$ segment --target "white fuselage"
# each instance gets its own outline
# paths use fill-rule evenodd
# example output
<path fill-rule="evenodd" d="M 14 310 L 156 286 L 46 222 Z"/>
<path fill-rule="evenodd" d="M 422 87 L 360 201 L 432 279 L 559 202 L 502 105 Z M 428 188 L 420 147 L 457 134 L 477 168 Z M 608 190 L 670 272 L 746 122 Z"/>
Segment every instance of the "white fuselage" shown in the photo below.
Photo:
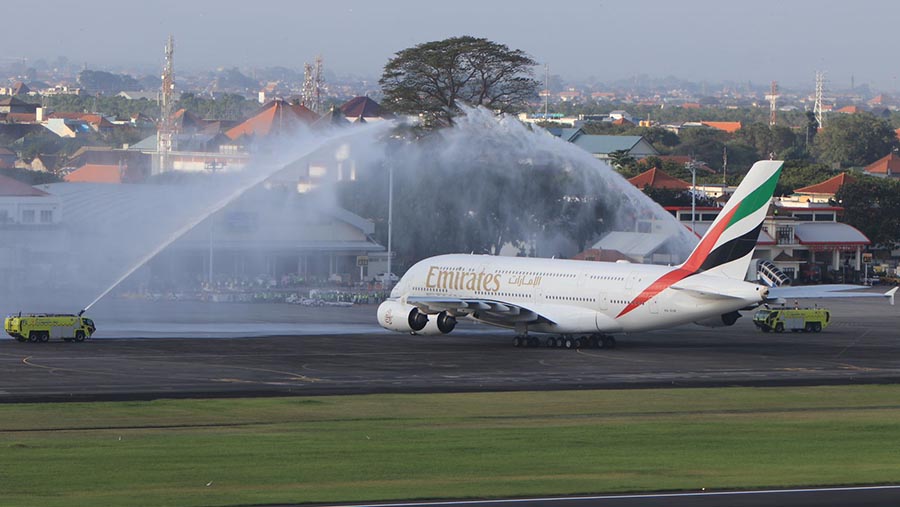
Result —
<path fill-rule="evenodd" d="M 413 266 L 398 283 L 390 295 L 405 303 L 409 297 L 479 299 L 523 307 L 547 318 L 545 322 L 527 324 L 528 331 L 555 333 L 622 333 L 664 328 L 715 318 L 761 302 L 767 289 L 759 285 L 714 275 L 679 273 L 677 267 L 652 265 L 477 255 L 444 255 L 426 259 Z M 470 312 L 470 318 L 498 326 L 518 329 L 518 325 L 508 319 L 493 318 L 488 312 Z"/>

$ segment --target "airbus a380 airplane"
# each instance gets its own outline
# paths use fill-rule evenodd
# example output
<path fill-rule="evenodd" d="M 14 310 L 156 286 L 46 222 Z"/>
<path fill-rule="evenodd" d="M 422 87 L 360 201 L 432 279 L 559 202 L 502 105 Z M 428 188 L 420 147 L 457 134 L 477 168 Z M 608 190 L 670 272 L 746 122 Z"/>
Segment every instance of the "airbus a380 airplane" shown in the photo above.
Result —
<path fill-rule="evenodd" d="M 459 318 L 465 317 L 496 326 L 514 329 L 517 333 L 514 344 L 536 346 L 541 342 L 528 332 L 552 333 L 546 344 L 569 348 L 586 345 L 611 347 L 616 343 L 611 335 L 672 327 L 690 322 L 713 327 L 733 325 L 740 316 L 738 310 L 753 308 L 775 298 L 873 296 L 869 293 L 834 292 L 856 287 L 848 286 L 771 288 L 744 280 L 781 170 L 782 161 L 759 161 L 753 166 L 694 250 L 682 265 L 671 266 L 458 254 L 437 256 L 420 261 L 405 274 L 391 292 L 391 298 L 380 305 L 377 314 L 379 325 L 390 330 L 423 334 L 440 334 L 452 332 Z M 886 294 L 873 295 L 893 297 L 896 288 Z"/>

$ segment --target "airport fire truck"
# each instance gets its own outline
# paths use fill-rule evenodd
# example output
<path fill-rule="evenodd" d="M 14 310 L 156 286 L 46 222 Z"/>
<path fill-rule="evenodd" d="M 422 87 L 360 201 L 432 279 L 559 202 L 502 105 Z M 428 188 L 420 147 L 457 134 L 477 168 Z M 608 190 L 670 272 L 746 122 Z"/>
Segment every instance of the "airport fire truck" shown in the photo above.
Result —
<path fill-rule="evenodd" d="M 90 319 L 79 315 L 65 314 L 21 314 L 5 318 L 5 332 L 20 342 L 46 342 L 52 339 L 61 339 L 68 342 L 82 342 L 92 336 L 96 329 L 94 322 Z"/>
<path fill-rule="evenodd" d="M 756 312 L 753 318 L 753 323 L 764 332 L 774 331 L 779 333 L 788 330 L 795 332 L 820 332 L 830 323 L 830 312 L 825 309 L 782 309 L 762 309 Z"/>

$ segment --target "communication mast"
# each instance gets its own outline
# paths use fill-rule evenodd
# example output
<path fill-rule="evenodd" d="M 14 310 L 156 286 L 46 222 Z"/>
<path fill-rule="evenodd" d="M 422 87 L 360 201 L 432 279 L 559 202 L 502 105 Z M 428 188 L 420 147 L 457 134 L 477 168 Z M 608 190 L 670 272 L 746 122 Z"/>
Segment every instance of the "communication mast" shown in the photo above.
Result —
<path fill-rule="evenodd" d="M 302 105 L 315 112 L 321 115 L 322 101 L 322 97 L 324 89 L 323 60 L 321 56 L 317 56 L 313 65 L 307 63 L 304 66 L 304 82 L 302 92 Z"/>
<path fill-rule="evenodd" d="M 770 106 L 770 110 L 769 125 L 772 126 L 776 125 L 777 114 L 776 112 L 777 110 L 776 105 L 778 96 L 779 98 L 778 91 L 777 82 L 772 80 L 770 94 L 765 97 L 769 102 Z"/>
<path fill-rule="evenodd" d="M 823 98 L 825 77 L 825 73 L 821 71 L 816 71 L 816 86 L 815 91 L 814 114 L 819 127 L 819 128 L 823 128 L 825 118 L 823 108 Z"/>
<path fill-rule="evenodd" d="M 170 162 L 169 155 L 173 148 L 173 143 L 175 127 L 173 118 L 174 98 L 174 68 L 173 64 L 174 46 L 174 37 L 169 35 L 165 48 L 165 61 L 162 79 L 159 125 L 157 146 L 158 162 L 155 174 L 167 172 L 170 168 Z"/>

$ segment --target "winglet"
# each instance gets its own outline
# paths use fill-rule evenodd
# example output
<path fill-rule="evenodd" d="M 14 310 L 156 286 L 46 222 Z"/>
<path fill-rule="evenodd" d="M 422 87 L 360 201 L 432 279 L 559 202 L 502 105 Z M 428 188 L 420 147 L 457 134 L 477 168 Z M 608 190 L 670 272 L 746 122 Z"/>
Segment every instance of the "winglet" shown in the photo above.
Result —
<path fill-rule="evenodd" d="M 895 295 L 900 287 L 895 287 L 890 290 L 883 295 L 890 298 L 890 304 L 893 305 L 895 304 Z"/>

